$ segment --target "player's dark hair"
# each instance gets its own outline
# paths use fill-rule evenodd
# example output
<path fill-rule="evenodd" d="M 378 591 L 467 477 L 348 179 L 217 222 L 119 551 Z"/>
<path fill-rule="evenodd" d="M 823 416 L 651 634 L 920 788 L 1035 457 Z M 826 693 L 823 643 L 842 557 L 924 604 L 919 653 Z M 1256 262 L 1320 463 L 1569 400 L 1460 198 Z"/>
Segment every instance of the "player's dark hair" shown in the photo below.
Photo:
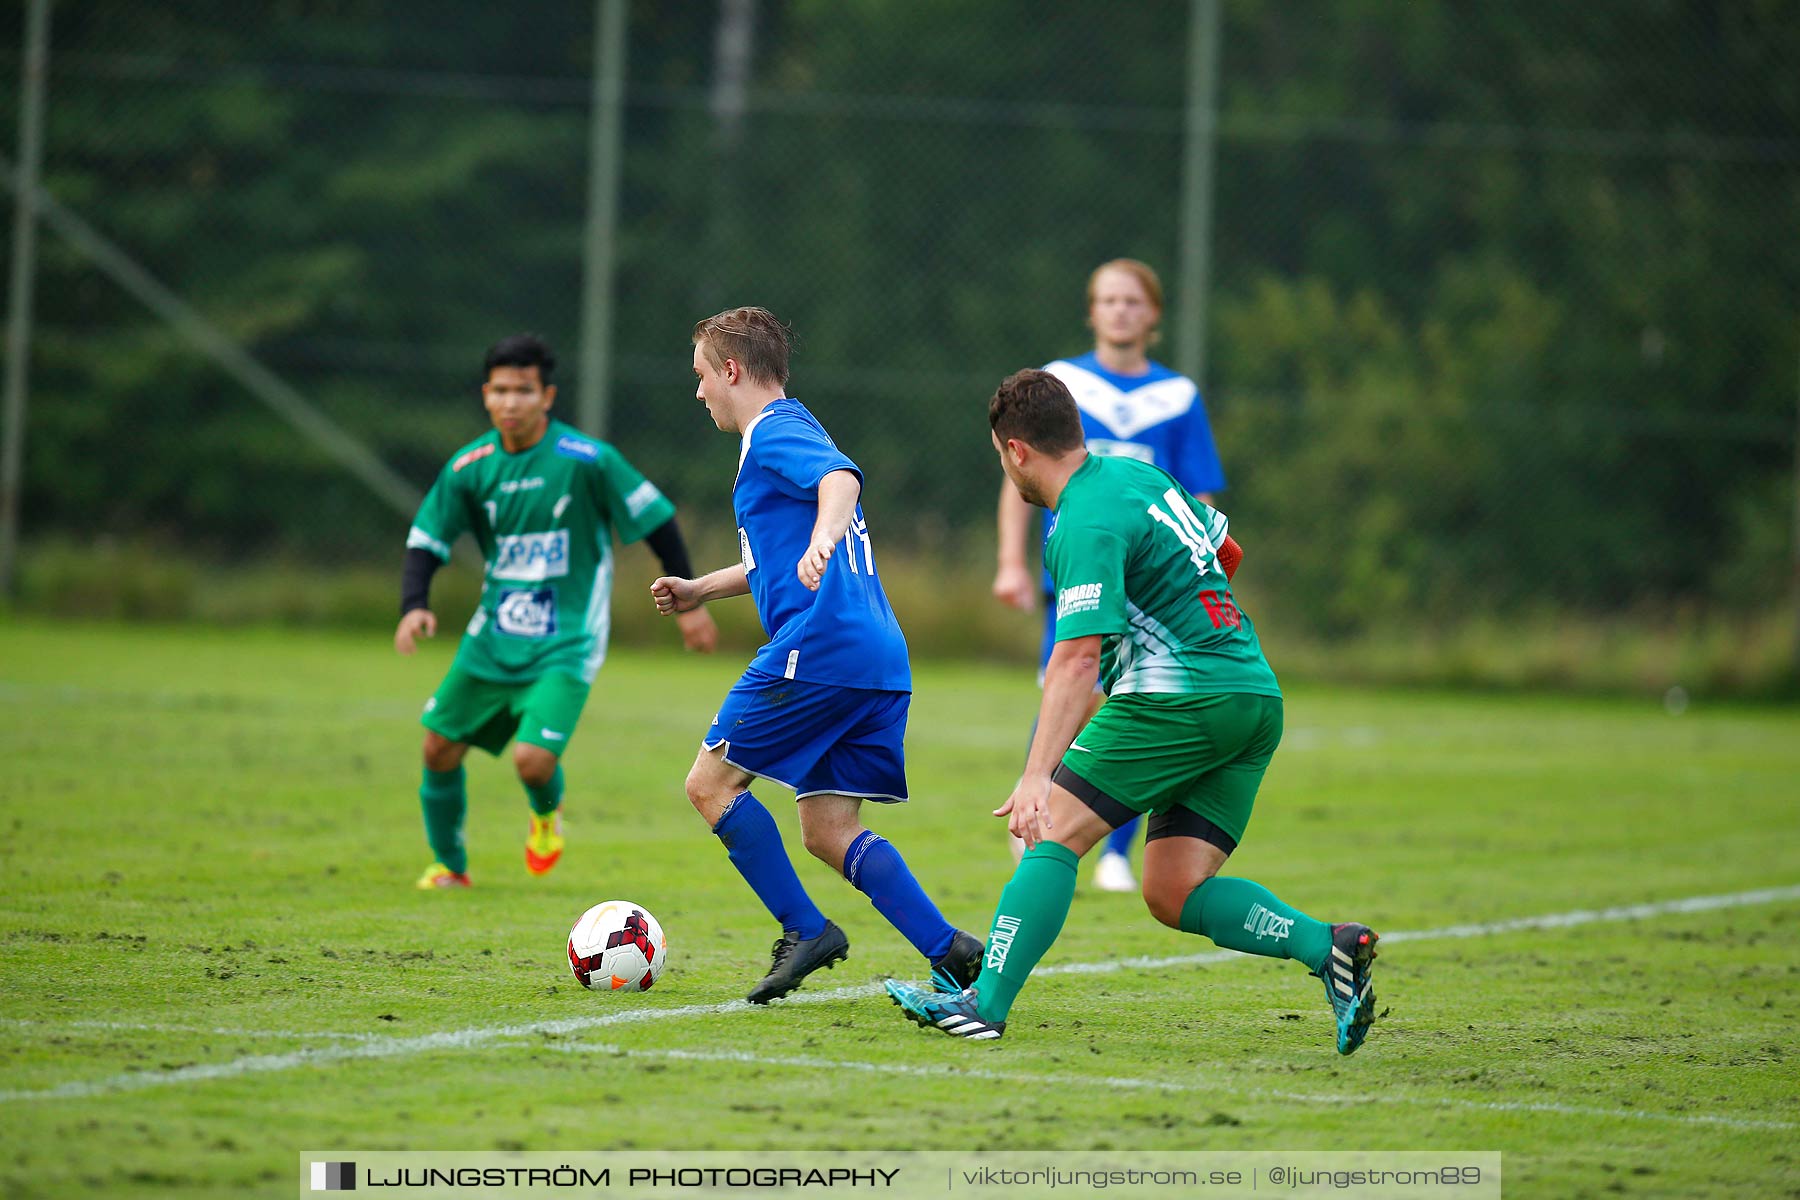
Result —
<path fill-rule="evenodd" d="M 989 402 L 989 422 L 994 434 L 1002 442 L 1016 439 L 1043 453 L 1059 456 L 1081 447 L 1085 440 L 1079 410 L 1066 385 L 1055 374 L 1039 369 L 1027 369 L 1016 372 L 1004 379 Z"/>
<path fill-rule="evenodd" d="M 727 310 L 698 322 L 694 328 L 692 341 L 701 347 L 714 368 L 722 368 L 726 359 L 735 359 L 751 381 L 785 387 L 788 379 L 788 361 L 793 340 L 791 330 L 767 310 L 759 307 L 740 307 Z"/>
<path fill-rule="evenodd" d="M 547 343 L 533 333 L 519 333 L 503 338 L 488 349 L 485 357 L 483 377 L 485 381 L 496 367 L 537 367 L 540 386 L 549 387 L 556 361 L 553 353 Z"/>

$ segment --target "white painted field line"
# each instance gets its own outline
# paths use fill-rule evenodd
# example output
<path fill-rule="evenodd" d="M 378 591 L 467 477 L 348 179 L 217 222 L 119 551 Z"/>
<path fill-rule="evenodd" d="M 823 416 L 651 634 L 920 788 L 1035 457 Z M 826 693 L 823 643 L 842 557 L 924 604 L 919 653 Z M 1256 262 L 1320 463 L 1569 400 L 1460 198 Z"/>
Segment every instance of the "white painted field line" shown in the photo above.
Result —
<path fill-rule="evenodd" d="M 44 1089 L 0 1090 L 0 1103 L 83 1097 L 320 1065 L 347 1060 L 401 1057 L 440 1051 L 463 1051 L 501 1039 L 572 1033 L 608 1026 L 751 1011 L 753 1006 L 739 1000 L 724 1003 L 629 1009 L 614 1013 L 510 1025 L 478 1027 L 410 1037 L 374 1037 L 354 1043 L 254 1056 L 164 1070 L 125 1073 L 91 1081 L 75 1081 Z M 1592 923 L 1706 911 L 1800 899 L 1800 884 L 1721 895 L 1543 915 L 1475 925 L 1456 925 L 1434 930 L 1396 931 L 1382 936 L 1388 942 L 1484 936 L 1535 929 L 1557 929 Z M 1083 974 L 1207 964 L 1252 957 L 1225 950 L 1192 955 L 1064 964 L 1039 970 L 1038 975 Z M 880 994 L 879 983 L 789 996 L 781 1006 L 819 1004 Z M 330 1032 L 305 1036 L 328 1039 Z"/>
<path fill-rule="evenodd" d="M 544 1049 L 572 1053 L 662 1060 L 733 1063 L 747 1065 L 850 1071 L 929 1078 L 939 1084 L 965 1078 L 1035 1086 L 1060 1085 L 1076 1089 L 1104 1088 L 1222 1095 L 1332 1105 L 1379 1103 L 1428 1107 L 1449 1107 L 1488 1111 L 1522 1111 L 1697 1124 L 1749 1130 L 1794 1130 L 1800 1125 L 1792 1122 L 1547 1103 L 1488 1102 L 1449 1098 L 1410 1097 L 1387 1094 L 1332 1095 L 1180 1081 L 1061 1073 L 1000 1072 L 977 1068 L 947 1068 L 940 1064 L 928 1067 L 804 1056 L 776 1056 L 737 1051 L 697 1051 L 630 1048 L 606 1044 L 530 1043 Z"/>
<path fill-rule="evenodd" d="M 1481 937 L 1534 929 L 1558 929 L 1598 922 L 1609 922 L 1728 909 L 1800 898 L 1800 884 L 1719 895 L 1570 912 L 1486 923 L 1450 926 L 1428 931 L 1401 931 L 1382 935 L 1382 941 L 1390 944 L 1415 940 Z"/>
<path fill-rule="evenodd" d="M 392 1035 L 370 1032 L 361 1033 L 287 1030 L 267 1030 L 164 1023 L 141 1023 L 95 1020 L 85 1020 L 54 1022 L 20 1018 L 0 1019 L 0 1025 L 21 1029 L 42 1028 L 52 1030 L 86 1029 L 131 1032 L 162 1032 L 250 1039 L 302 1041 L 313 1040 L 335 1040 L 358 1041 L 378 1040 Z"/>
<path fill-rule="evenodd" d="M 1534 930 L 1554 930 L 1595 923 L 1631 920 L 1733 908 L 1800 899 L 1800 884 L 1728 894 L 1550 914 L 1476 924 L 1455 925 L 1426 930 L 1382 932 L 1381 941 L 1384 947 L 1403 942 L 1481 937 Z M 1189 955 L 1161 957 L 1137 957 L 1093 963 L 1071 963 L 1039 969 L 1034 975 L 1110 973 L 1125 969 L 1157 969 L 1189 965 L 1201 965 L 1247 957 L 1232 951 L 1212 951 Z"/>

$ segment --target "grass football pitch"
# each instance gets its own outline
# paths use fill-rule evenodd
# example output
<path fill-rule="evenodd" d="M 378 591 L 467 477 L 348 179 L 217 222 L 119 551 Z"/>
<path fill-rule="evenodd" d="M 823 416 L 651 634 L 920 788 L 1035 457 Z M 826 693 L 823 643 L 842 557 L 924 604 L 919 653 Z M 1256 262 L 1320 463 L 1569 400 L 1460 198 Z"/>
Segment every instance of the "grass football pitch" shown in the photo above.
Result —
<path fill-rule="evenodd" d="M 404 661 L 380 637 L 12 624 L 0 630 L 0 1195 L 288 1195 L 300 1149 L 983 1149 L 1500 1150 L 1509 1196 L 1794 1196 L 1800 1181 L 1800 718 L 1793 709 L 1693 707 L 1676 717 L 1645 701 L 1289 688 L 1286 735 L 1232 867 L 1318 917 L 1365 920 L 1385 934 L 1376 979 L 1384 1015 L 1354 1058 L 1335 1055 L 1321 985 L 1294 964 L 1230 955 L 1153 923 L 1135 897 L 1081 889 L 1065 930 L 995 1045 L 961 1043 L 913 1028 L 879 992 L 884 976 L 920 977 L 921 964 L 856 891 L 803 854 L 787 794 L 759 785 L 813 894 L 852 938 L 850 961 L 766 1010 L 737 1001 L 765 968 L 774 929 L 684 799 L 681 778 L 739 659 L 617 652 L 604 669 L 567 760 L 567 854 L 550 877 L 528 878 L 521 863 L 526 804 L 506 762 L 470 756 L 472 891 L 426 895 L 410 885 L 429 860 L 417 813 L 418 708 L 449 661 L 453 636 Z M 983 935 L 1012 862 L 991 809 L 1010 789 L 1037 698 L 1028 667 L 921 666 L 908 741 L 913 803 L 869 812 L 953 920 Z M 571 979 L 563 944 L 570 922 L 588 905 L 615 896 L 648 905 L 668 930 L 672 966 L 647 995 L 588 994 Z"/>

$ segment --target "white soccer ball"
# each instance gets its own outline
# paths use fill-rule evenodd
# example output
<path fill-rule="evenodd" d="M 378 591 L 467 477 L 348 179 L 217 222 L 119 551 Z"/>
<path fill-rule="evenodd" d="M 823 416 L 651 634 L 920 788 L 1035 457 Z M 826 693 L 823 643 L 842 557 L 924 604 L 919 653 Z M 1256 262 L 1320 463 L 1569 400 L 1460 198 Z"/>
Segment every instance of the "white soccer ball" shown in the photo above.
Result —
<path fill-rule="evenodd" d="M 584 987 L 594 990 L 637 992 L 649 989 L 661 975 L 667 960 L 666 938 L 658 921 L 643 906 L 619 899 L 592 906 L 575 923 L 568 938 L 568 954 L 573 975 Z"/>

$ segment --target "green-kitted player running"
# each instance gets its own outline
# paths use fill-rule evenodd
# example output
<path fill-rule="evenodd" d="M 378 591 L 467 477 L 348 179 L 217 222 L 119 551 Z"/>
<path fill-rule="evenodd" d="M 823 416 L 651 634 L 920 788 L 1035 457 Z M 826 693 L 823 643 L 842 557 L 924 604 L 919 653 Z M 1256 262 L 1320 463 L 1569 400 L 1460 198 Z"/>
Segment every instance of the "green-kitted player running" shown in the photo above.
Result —
<path fill-rule="evenodd" d="M 1004 471 L 1024 499 L 1056 513 L 1044 554 L 1056 589 L 1056 632 L 1038 724 L 1025 774 L 999 811 L 1029 847 L 1001 896 L 978 979 L 962 993 L 946 994 L 890 981 L 888 991 L 910 1019 L 956 1037 L 1000 1038 L 1013 1000 L 1061 930 L 1074 896 L 1078 858 L 1110 832 L 1139 814 L 1149 814 L 1142 891 L 1151 913 L 1162 923 L 1244 953 L 1297 960 L 1322 979 L 1336 1020 L 1338 1052 L 1349 1055 L 1361 1045 L 1374 1014 L 1371 972 L 1377 934 L 1361 923 L 1327 924 L 1290 907 L 1256 882 L 1217 874 L 1244 834 L 1257 791 L 1283 730 L 1282 696 L 1250 622 L 1235 605 L 1229 580 L 1242 556 L 1222 514 L 1196 499 L 1166 472 L 1143 461 L 1087 453 L 1078 408 L 1062 381 L 1046 371 L 1027 369 L 1005 379 L 989 404 L 992 438 Z M 1088 698 L 1101 670 L 1109 700 L 1084 727 Z"/>
<path fill-rule="evenodd" d="M 436 859 L 417 883 L 421 889 L 469 886 L 463 832 L 466 798 L 463 760 L 471 744 L 497 756 L 513 740 L 513 759 L 533 812 L 525 850 L 526 867 L 533 875 L 549 872 L 563 852 L 561 759 L 608 646 L 613 534 L 626 544 L 646 538 L 669 575 L 693 574 L 671 502 L 610 445 L 548 417 L 557 390 L 549 383 L 555 361 L 547 345 L 532 335 L 514 335 L 495 344 L 486 355 L 482 399 L 495 428 L 454 454 L 425 498 L 408 536 L 396 650 L 410 656 L 418 636 L 434 636 L 437 622 L 428 605 L 430 580 L 462 533 L 473 534 L 487 562 L 483 592 L 448 673 L 424 708 L 423 780 L 420 793 L 427 839 Z M 703 608 L 678 617 L 687 648 L 709 653 L 716 645 L 717 629 Z"/>

